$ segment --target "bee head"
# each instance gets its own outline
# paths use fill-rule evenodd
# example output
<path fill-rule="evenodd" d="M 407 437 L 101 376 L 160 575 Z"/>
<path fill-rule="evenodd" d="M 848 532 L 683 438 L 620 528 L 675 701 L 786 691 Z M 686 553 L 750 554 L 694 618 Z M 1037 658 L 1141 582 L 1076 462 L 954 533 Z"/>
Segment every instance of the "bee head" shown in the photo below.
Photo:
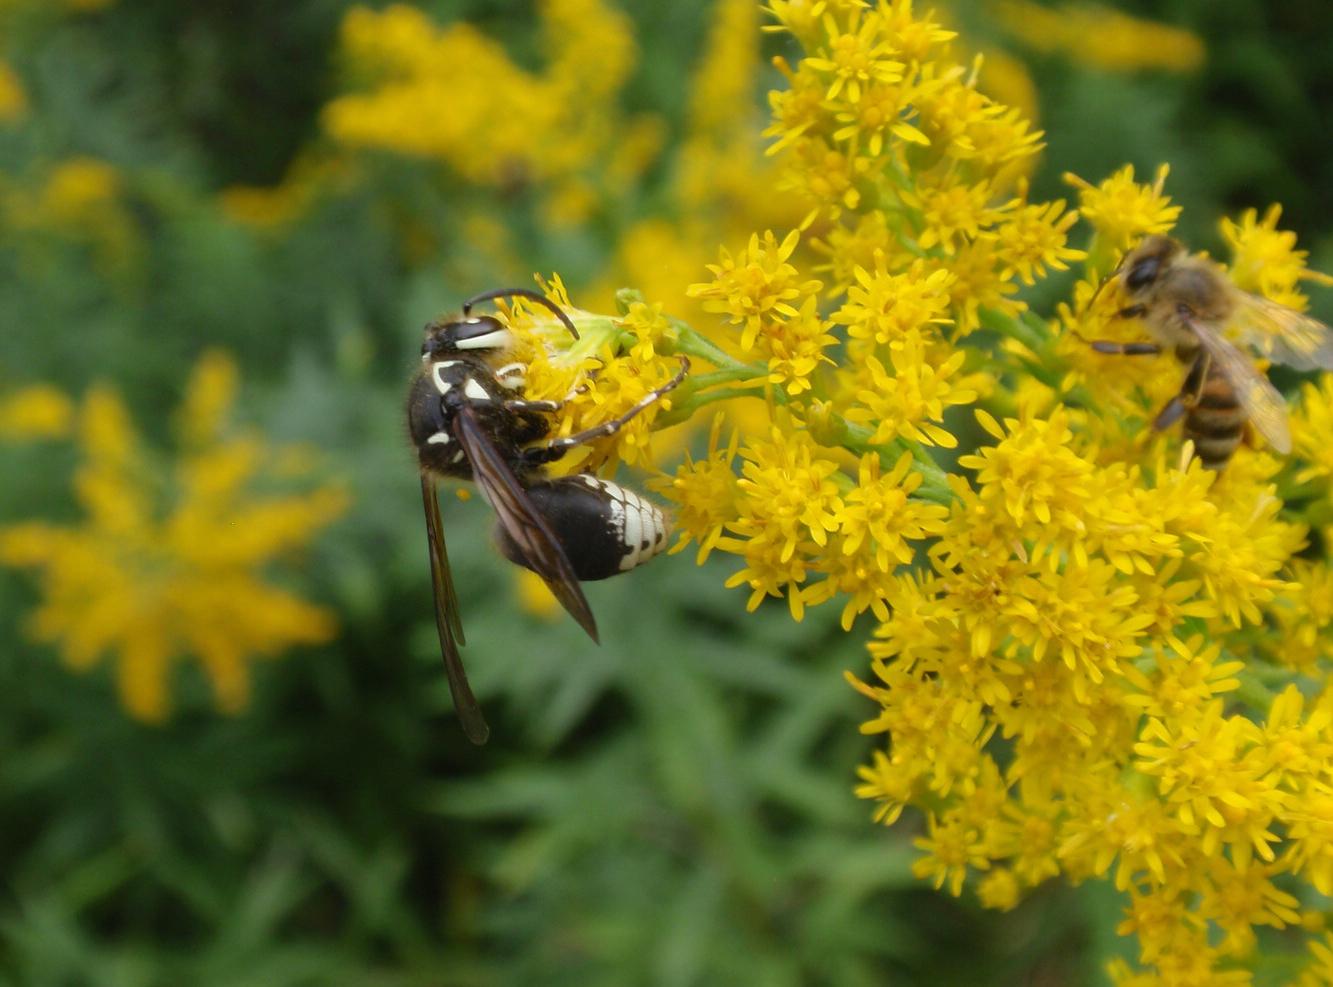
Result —
<path fill-rule="evenodd" d="M 1145 238 L 1122 262 L 1122 277 L 1124 287 L 1131 296 L 1139 295 L 1149 289 L 1172 262 L 1182 251 L 1181 244 L 1165 235 L 1154 234 Z"/>
<path fill-rule="evenodd" d="M 512 333 L 500 320 L 492 316 L 472 316 L 459 319 L 449 319 L 429 323 L 425 328 L 425 338 L 422 345 L 422 359 L 429 359 L 436 356 L 464 351 L 503 351 L 513 343 Z"/>

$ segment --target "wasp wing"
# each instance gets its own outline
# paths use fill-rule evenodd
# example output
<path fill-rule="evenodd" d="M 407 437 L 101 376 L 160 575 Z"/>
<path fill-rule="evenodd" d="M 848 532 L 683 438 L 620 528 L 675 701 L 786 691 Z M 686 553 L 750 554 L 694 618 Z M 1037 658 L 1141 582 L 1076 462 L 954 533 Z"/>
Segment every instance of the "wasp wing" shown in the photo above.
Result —
<path fill-rule="evenodd" d="M 1236 306 L 1229 327 L 1240 341 L 1253 347 L 1265 357 L 1300 370 L 1333 369 L 1333 330 L 1318 320 L 1264 297 L 1238 291 Z"/>
<path fill-rule="evenodd" d="M 1250 421 L 1276 451 L 1284 455 L 1290 452 L 1291 442 L 1284 398 L 1255 366 L 1252 360 L 1219 334 L 1207 323 L 1198 319 L 1183 308 L 1180 313 L 1181 319 L 1195 334 L 1211 361 L 1213 368 L 1227 378 Z"/>
<path fill-rule="evenodd" d="M 532 568 L 544 581 L 557 598 L 594 641 L 599 640 L 594 616 L 566 554 L 544 519 L 534 506 L 520 482 L 471 409 L 465 405 L 458 409 L 453 419 L 453 431 L 469 461 L 479 488 L 496 513 L 499 520 Z"/>
<path fill-rule="evenodd" d="M 424 473 L 421 478 L 423 501 L 426 520 L 436 621 L 447 678 L 457 714 L 467 737 L 475 744 L 484 744 L 489 736 L 489 729 L 469 685 L 458 647 L 462 640 L 461 621 L 446 550 L 442 523 L 434 481 Z"/>

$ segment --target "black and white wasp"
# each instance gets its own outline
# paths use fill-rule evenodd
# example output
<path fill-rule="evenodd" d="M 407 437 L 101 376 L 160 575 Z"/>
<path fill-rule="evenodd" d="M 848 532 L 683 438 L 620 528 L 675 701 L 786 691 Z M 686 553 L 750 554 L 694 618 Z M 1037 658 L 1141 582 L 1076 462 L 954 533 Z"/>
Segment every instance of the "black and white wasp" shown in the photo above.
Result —
<path fill-rule="evenodd" d="M 447 553 L 436 487 L 437 477 L 473 481 L 497 515 L 496 537 L 500 550 L 511 561 L 535 571 L 594 641 L 599 640 L 595 620 L 579 582 L 610 577 L 644 563 L 666 548 L 668 524 L 660 508 L 622 486 L 587 473 L 552 478 L 543 469 L 575 446 L 613 434 L 683 380 L 689 365 L 682 355 L 680 372 L 616 419 L 567 437 L 552 438 L 552 416 L 565 402 L 522 399 L 526 367 L 520 362 L 502 363 L 515 342 L 510 330 L 495 316 L 470 314 L 473 305 L 495 298 L 522 297 L 550 309 L 577 340 L 579 334 L 568 315 L 543 295 L 526 289 L 501 289 L 482 293 L 464 302 L 461 318 L 440 320 L 426 325 L 419 370 L 410 387 L 407 404 L 408 425 L 420 464 L 436 619 L 444 663 L 456 710 L 468 738 L 479 745 L 488 739 L 489 729 L 469 685 L 458 649 L 465 641 Z"/>

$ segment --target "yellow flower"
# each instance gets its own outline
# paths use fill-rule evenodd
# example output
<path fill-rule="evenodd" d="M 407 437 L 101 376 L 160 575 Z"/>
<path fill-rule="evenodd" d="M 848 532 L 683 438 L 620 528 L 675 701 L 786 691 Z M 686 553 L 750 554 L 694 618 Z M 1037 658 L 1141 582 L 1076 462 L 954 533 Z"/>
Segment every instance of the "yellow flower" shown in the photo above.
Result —
<path fill-rule="evenodd" d="M 1322 938 L 1311 940 L 1309 948 L 1314 961 L 1307 967 L 1296 982 L 1294 987 L 1324 987 L 1333 982 L 1333 933 L 1326 933 Z"/>
<path fill-rule="evenodd" d="M 75 495 L 85 515 L 81 523 L 67 527 L 34 520 L 0 529 L 0 563 L 37 570 L 44 599 L 28 625 L 35 639 L 57 646 L 70 666 L 85 670 L 107 656 L 115 657 L 120 697 L 131 714 L 146 721 L 159 721 L 168 714 L 169 672 L 173 661 L 190 654 L 204 666 L 220 709 L 232 713 L 244 707 L 249 693 L 249 660 L 276 656 L 296 645 L 326 642 L 336 630 L 332 614 L 260 579 L 270 562 L 298 550 L 345 509 L 346 496 L 334 486 L 304 494 L 254 495 L 248 488 L 267 473 L 277 451 L 255 436 L 221 434 L 235 372 L 226 359 L 212 353 L 204 358 L 190 383 L 191 397 L 181 418 L 188 444 L 170 472 L 164 474 L 142 444 L 119 398 L 107 388 L 94 389 L 84 401 L 78 435 L 83 460 L 75 479 Z"/>
<path fill-rule="evenodd" d="M 1333 375 L 1322 374 L 1317 384 L 1308 382 L 1302 386 L 1300 403 L 1293 418 L 1292 431 L 1294 454 L 1302 460 L 1304 465 L 1297 475 L 1297 480 L 1302 483 L 1317 482 L 1327 491 L 1333 484 Z"/>
<path fill-rule="evenodd" d="M 826 39 L 816 54 L 803 59 L 803 65 L 828 82 L 825 98 L 833 101 L 845 90 L 847 99 L 854 103 L 861 98 L 863 87 L 873 82 L 892 83 L 901 79 L 904 63 L 893 59 L 894 47 L 884 36 L 878 21 L 872 17 L 860 18 L 861 11 L 853 8 L 846 30 L 838 24 L 831 11 L 824 14 L 822 24 Z"/>
<path fill-rule="evenodd" d="M 516 355 L 525 365 L 522 392 L 527 399 L 556 401 L 561 405 L 553 434 L 566 436 L 602 425 L 622 417 L 681 373 L 680 361 L 657 350 L 674 337 L 675 330 L 660 312 L 645 304 L 631 305 L 624 318 L 613 318 L 573 307 L 558 275 L 543 286 L 548 297 L 572 320 L 580 336 L 576 341 L 552 311 L 517 299 L 506 318 L 520 341 Z M 651 434 L 656 417 L 673 406 L 670 392 L 647 404 L 615 433 L 578 446 L 560 459 L 554 468 L 561 473 L 585 471 L 613 460 L 642 465 L 652 462 Z"/>
<path fill-rule="evenodd" d="M 535 573 L 525 568 L 515 567 L 513 571 L 520 605 L 524 611 L 545 620 L 554 621 L 563 613 L 562 606 L 543 579 Z"/>
<path fill-rule="evenodd" d="M 799 240 L 799 231 L 792 230 L 779 245 L 771 230 L 766 232 L 762 241 L 757 234 L 752 235 L 746 249 L 735 258 L 724 247 L 720 252 L 720 264 L 707 266 L 715 278 L 710 282 L 691 285 L 686 292 L 690 297 L 701 298 L 706 311 L 726 314 L 732 324 L 744 326 L 740 342 L 743 351 L 753 350 L 757 338 L 766 323 L 790 319 L 799 315 L 799 310 L 793 303 L 797 298 L 819 291 L 819 281 L 800 281 L 798 269 L 788 262 Z"/>
<path fill-rule="evenodd" d="M 21 81 L 10 65 L 0 60 L 0 122 L 13 122 L 22 118 L 27 111 L 27 98 Z"/>
<path fill-rule="evenodd" d="M 876 251 L 873 271 L 858 266 L 854 272 L 855 281 L 848 289 L 846 302 L 832 317 L 847 326 L 849 336 L 883 345 L 899 343 L 912 331 L 928 330 L 930 326 L 949 323 L 950 289 L 954 276 L 947 270 L 929 268 L 923 261 L 917 261 L 904 273 L 890 273 L 884 253 Z"/>
<path fill-rule="evenodd" d="M 999 491 L 1010 520 L 1021 528 L 1031 517 L 1045 526 L 1055 518 L 1065 527 L 1080 527 L 1083 503 L 1090 498 L 1093 466 L 1071 449 L 1072 437 L 1067 416 L 1060 413 L 1045 421 L 1033 420 L 1021 423 L 1011 419 L 1006 421 L 1008 433 L 986 412 L 977 410 L 977 418 L 983 428 L 999 441 L 998 445 L 984 449 L 979 456 L 973 455 L 960 458 L 959 464 L 977 471 L 980 482 Z"/>
<path fill-rule="evenodd" d="M 815 296 L 806 296 L 796 317 L 786 321 L 767 324 L 761 341 L 768 352 L 769 381 L 783 386 L 789 395 L 795 396 L 811 389 L 811 376 L 820 363 L 833 363 L 833 359 L 825 354 L 825 350 L 837 343 L 837 338 L 829 331 L 832 325 L 819 316 Z"/>
<path fill-rule="evenodd" d="M 923 231 L 917 242 L 924 250 L 938 246 L 947 254 L 954 254 L 959 236 L 971 241 L 978 237 L 983 227 L 994 225 L 1000 211 L 989 206 L 994 192 L 986 182 L 967 183 L 951 181 L 938 187 L 924 188 L 916 192 L 904 192 L 903 202 L 922 213 Z"/>
<path fill-rule="evenodd" d="M 900 435 L 923 444 L 954 448 L 957 444 L 956 438 L 940 425 L 946 407 L 970 403 L 978 397 L 971 378 L 954 379 L 966 360 L 966 353 L 959 350 L 934 367 L 928 360 L 920 333 L 913 328 L 891 350 L 892 375 L 874 356 L 867 357 L 856 398 L 858 404 L 846 411 L 848 421 L 873 423 L 872 444 L 886 444 Z"/>
<path fill-rule="evenodd" d="M 1220 644 L 1205 646 L 1202 636 L 1196 635 L 1187 642 L 1168 636 L 1166 643 L 1172 655 L 1160 651 L 1154 656 L 1155 674 L 1150 677 L 1136 665 L 1124 669 L 1125 675 L 1138 691 L 1126 697 L 1126 702 L 1137 707 L 1142 707 L 1147 715 L 1163 718 L 1176 717 L 1202 707 L 1216 696 L 1237 689 L 1240 681 L 1234 676 L 1245 668 L 1245 663 L 1238 661 L 1219 662 Z"/>
<path fill-rule="evenodd" d="M 1078 219 L 1078 213 L 1065 211 L 1064 200 L 1028 205 L 1010 214 L 996 231 L 997 251 L 1006 264 L 1001 276 L 1009 277 L 1016 273 L 1026 285 L 1033 285 L 1036 278 L 1045 276 L 1047 268 L 1068 270 L 1067 261 L 1083 260 L 1086 256 L 1085 251 L 1065 247 L 1068 231 Z"/>
<path fill-rule="evenodd" d="M 670 552 L 678 552 L 692 541 L 699 544 L 697 563 L 702 564 L 717 545 L 726 524 L 736 517 L 740 483 L 732 467 L 739 443 L 739 434 L 733 431 L 726 448 L 718 446 L 724 418 L 720 415 L 715 417 L 710 434 L 707 457 L 697 462 L 687 454 L 686 460 L 674 477 L 656 482 L 655 486 L 672 498 L 676 505 L 675 526 L 681 536 Z"/>
<path fill-rule="evenodd" d="M 1055 9 L 1027 0 L 997 0 L 991 5 L 1000 22 L 1011 34 L 1040 52 L 1063 51 L 1079 62 L 1113 71 L 1153 69 L 1181 72 L 1195 71 L 1205 59 L 1204 43 L 1190 31 L 1136 18 L 1103 5 L 1066 4 Z"/>
<path fill-rule="evenodd" d="M 838 468 L 837 463 L 822 457 L 806 432 L 797 432 L 795 442 L 775 425 L 767 441 L 749 443 L 742 451 L 743 465 L 739 489 L 742 496 L 741 517 L 731 526 L 736 533 L 762 539 L 776 550 L 782 562 L 789 561 L 798 546 L 809 540 L 818 545 L 828 544 L 828 533 L 836 530 L 843 504 L 838 485 L 832 478 Z"/>
<path fill-rule="evenodd" d="M 913 865 L 913 873 L 920 878 L 929 879 L 937 890 L 947 885 L 951 894 L 957 896 L 970 869 L 985 870 L 990 866 L 980 831 L 968 825 L 958 811 L 950 811 L 940 816 L 932 813 L 927 816 L 928 836 L 916 838 L 912 843 L 925 853 Z"/>
<path fill-rule="evenodd" d="M 66 395 L 53 386 L 40 384 L 22 388 L 0 399 L 0 437 L 13 440 L 62 438 L 69 434 L 74 415 L 73 405 Z"/>
<path fill-rule="evenodd" d="M 942 507 L 913 501 L 910 496 L 921 484 L 921 476 L 911 471 L 911 455 L 905 453 L 887 475 L 881 475 L 880 458 L 866 453 L 858 466 L 858 483 L 847 495 L 840 526 L 843 536 L 842 555 L 863 554 L 881 573 L 890 574 L 898 564 L 910 564 L 915 553 L 905 542 L 924 538 L 929 533 L 939 534 L 943 529 L 942 521 L 948 512 Z"/>
<path fill-rule="evenodd" d="M 1234 255 L 1230 273 L 1236 285 L 1242 289 L 1260 294 L 1289 307 L 1299 310 L 1306 308 L 1308 300 L 1296 287 L 1299 280 L 1315 280 L 1325 285 L 1333 284 L 1333 279 L 1305 268 L 1308 252 L 1296 249 L 1296 233 L 1276 229 L 1282 208 L 1275 204 L 1269 207 L 1261 221 L 1257 219 L 1257 210 L 1251 209 L 1242 213 L 1239 224 L 1225 217 L 1220 224 L 1220 232 Z"/>
<path fill-rule="evenodd" d="M 334 142 L 349 149 L 374 149 L 443 161 L 469 181 L 498 187 L 532 180 L 544 194 L 540 204 L 551 222 L 581 223 L 598 204 L 597 185 L 623 171 L 627 159 L 617 153 L 623 131 L 637 130 L 628 122 L 623 129 L 616 101 L 638 57 L 627 16 L 600 0 L 546 0 L 538 6 L 546 57 L 545 70 L 535 73 L 516 66 L 500 45 L 465 23 L 437 28 L 422 11 L 400 3 L 375 11 L 357 7 L 348 12 L 342 26 L 341 44 L 344 58 L 359 89 L 342 94 L 323 108 L 322 123 Z"/>
<path fill-rule="evenodd" d="M 1134 182 L 1134 166 L 1127 166 L 1096 187 L 1076 176 L 1066 173 L 1064 181 L 1080 190 L 1080 215 L 1095 228 L 1110 250 L 1122 252 L 1145 234 L 1170 232 L 1182 208 L 1171 203 L 1162 192 L 1170 168 L 1164 165 L 1159 168 L 1152 186 L 1140 185 Z"/>

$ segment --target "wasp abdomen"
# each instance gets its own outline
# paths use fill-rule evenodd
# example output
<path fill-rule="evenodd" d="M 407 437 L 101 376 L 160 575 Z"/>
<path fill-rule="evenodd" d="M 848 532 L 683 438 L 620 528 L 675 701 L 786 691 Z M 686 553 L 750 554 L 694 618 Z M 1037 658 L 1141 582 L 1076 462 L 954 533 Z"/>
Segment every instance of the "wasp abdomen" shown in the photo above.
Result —
<path fill-rule="evenodd" d="M 1193 440 L 1196 452 L 1207 469 L 1221 470 L 1230 459 L 1240 443 L 1248 416 L 1240 405 L 1231 381 L 1220 373 L 1210 370 L 1197 401 L 1190 410 L 1184 424 L 1184 436 Z"/>
<path fill-rule="evenodd" d="M 578 579 L 582 581 L 600 580 L 634 568 L 660 553 L 666 547 L 669 526 L 661 509 L 636 493 L 610 481 L 584 474 L 533 483 L 526 488 L 526 492 L 564 551 Z M 531 568 L 509 534 L 500 525 L 495 533 L 502 553 L 513 562 Z"/>

